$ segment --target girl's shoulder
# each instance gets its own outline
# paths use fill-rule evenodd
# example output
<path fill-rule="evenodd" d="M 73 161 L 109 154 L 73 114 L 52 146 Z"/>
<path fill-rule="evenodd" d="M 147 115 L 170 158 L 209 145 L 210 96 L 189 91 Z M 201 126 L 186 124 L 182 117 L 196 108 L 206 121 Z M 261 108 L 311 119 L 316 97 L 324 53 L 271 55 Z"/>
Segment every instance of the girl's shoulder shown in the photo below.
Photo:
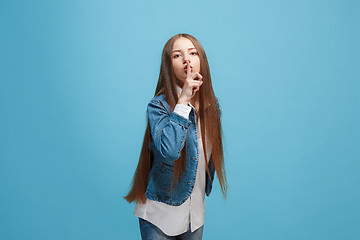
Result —
<path fill-rule="evenodd" d="M 219 105 L 219 98 L 217 97 L 215 97 L 217 105 L 218 103 Z"/>
<path fill-rule="evenodd" d="M 164 102 L 166 102 L 166 98 L 165 94 L 158 94 L 160 95 L 156 95 L 150 100 L 150 104 L 152 101 L 153 103 L 156 102 L 161 102 L 159 101 Z"/>
<path fill-rule="evenodd" d="M 218 107 L 220 118 L 222 114 L 222 110 L 220 105 L 219 98 L 215 97 L 217 106 Z"/>
<path fill-rule="evenodd" d="M 149 108 L 162 109 L 167 109 L 165 110 L 170 111 L 170 107 L 166 100 L 166 98 L 165 94 L 160 94 L 155 96 L 149 101 L 148 106 L 148 110 Z"/>

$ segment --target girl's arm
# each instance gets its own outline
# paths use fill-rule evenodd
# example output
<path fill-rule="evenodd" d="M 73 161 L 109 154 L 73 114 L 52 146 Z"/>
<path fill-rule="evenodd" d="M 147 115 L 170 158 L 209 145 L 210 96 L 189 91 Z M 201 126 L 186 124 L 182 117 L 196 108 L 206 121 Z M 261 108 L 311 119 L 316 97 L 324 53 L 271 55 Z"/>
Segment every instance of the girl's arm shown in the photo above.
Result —
<path fill-rule="evenodd" d="M 181 150 L 183 149 L 186 137 L 187 131 L 190 125 L 190 120 L 186 119 L 184 114 L 177 113 L 176 109 L 171 113 L 168 112 L 161 100 L 153 100 L 148 104 L 147 111 L 151 133 L 154 143 L 157 149 L 163 157 L 167 159 L 170 164 L 174 164 L 174 161 L 181 157 Z M 183 106 L 189 108 L 190 113 L 191 107 L 187 106 Z"/>

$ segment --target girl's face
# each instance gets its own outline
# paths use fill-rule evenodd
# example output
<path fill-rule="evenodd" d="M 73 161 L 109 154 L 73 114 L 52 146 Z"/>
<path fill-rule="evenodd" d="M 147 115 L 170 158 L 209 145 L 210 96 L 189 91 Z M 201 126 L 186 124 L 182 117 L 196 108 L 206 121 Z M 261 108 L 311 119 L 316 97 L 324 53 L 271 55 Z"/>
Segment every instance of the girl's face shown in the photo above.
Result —
<path fill-rule="evenodd" d="M 200 73 L 200 58 L 197 50 L 193 44 L 188 38 L 180 37 L 174 42 L 172 50 L 172 57 L 171 55 L 172 62 L 172 66 L 175 77 L 182 82 L 184 82 L 187 76 L 187 62 L 188 60 L 191 68 L 191 73 L 195 73 L 196 72 Z"/>

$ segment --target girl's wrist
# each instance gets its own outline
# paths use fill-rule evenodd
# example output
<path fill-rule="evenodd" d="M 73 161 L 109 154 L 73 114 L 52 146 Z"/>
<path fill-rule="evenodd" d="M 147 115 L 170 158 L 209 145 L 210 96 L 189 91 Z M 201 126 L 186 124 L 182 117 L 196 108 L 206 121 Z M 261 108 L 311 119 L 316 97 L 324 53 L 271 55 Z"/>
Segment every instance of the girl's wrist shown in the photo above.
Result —
<path fill-rule="evenodd" d="M 179 98 L 177 104 L 187 105 L 186 106 L 188 105 L 188 101 L 183 99 Z"/>

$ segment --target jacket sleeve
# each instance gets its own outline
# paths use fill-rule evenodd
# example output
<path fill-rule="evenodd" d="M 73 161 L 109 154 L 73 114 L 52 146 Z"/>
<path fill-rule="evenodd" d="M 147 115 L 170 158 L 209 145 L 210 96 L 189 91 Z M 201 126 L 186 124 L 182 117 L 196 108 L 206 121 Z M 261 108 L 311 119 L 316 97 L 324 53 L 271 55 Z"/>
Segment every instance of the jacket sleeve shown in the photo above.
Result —
<path fill-rule="evenodd" d="M 173 163 L 177 159 L 181 156 L 181 151 L 184 146 L 185 141 L 187 132 L 190 125 L 190 120 L 186 119 L 175 112 L 170 113 L 165 107 L 161 100 L 151 100 L 147 107 L 147 111 L 151 133 L 155 146 L 161 155 L 169 161 Z"/>

